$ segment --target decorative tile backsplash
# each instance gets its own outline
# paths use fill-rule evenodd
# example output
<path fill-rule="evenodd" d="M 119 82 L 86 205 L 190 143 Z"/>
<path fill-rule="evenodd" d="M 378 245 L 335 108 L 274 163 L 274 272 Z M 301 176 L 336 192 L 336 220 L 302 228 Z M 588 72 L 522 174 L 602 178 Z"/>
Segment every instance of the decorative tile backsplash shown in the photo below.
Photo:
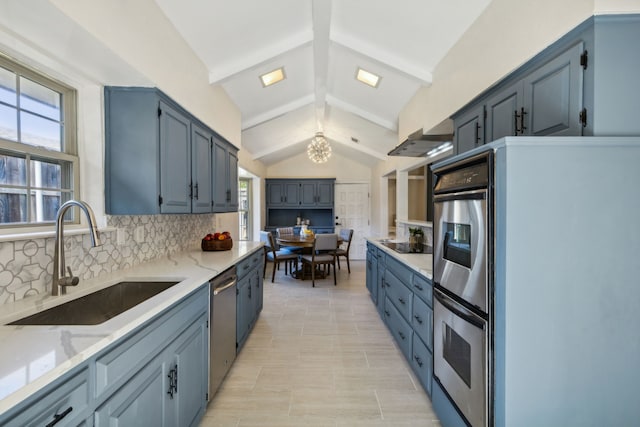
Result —
<path fill-rule="evenodd" d="M 215 214 L 197 215 L 107 216 L 107 225 L 120 230 L 123 244 L 117 244 L 118 231 L 100 232 L 102 246 L 92 247 L 89 235 L 66 235 L 64 239 L 66 265 L 71 267 L 73 274 L 83 279 L 94 278 L 113 271 L 126 269 L 154 259 L 182 251 L 199 247 L 201 237 L 214 230 Z M 55 239 L 52 237 L 0 242 L 0 305 L 43 293 L 50 292 L 53 268 L 54 244 Z"/>

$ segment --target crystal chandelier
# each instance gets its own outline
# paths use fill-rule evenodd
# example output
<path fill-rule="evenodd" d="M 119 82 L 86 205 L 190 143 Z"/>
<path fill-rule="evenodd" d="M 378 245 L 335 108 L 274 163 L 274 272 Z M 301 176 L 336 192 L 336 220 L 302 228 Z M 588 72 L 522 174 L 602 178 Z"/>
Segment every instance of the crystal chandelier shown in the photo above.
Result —
<path fill-rule="evenodd" d="M 332 153 L 331 146 L 325 138 L 322 132 L 318 132 L 315 136 L 311 141 L 307 148 L 307 152 L 308 156 L 313 162 L 318 163 L 324 163 L 328 160 Z"/>

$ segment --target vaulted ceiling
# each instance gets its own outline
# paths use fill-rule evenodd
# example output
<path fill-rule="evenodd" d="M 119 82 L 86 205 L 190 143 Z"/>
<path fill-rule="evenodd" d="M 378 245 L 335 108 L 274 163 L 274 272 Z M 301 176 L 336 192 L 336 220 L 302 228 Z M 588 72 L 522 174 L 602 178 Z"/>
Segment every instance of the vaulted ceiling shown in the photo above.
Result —
<path fill-rule="evenodd" d="M 269 165 L 303 152 L 316 132 L 322 131 L 337 153 L 368 163 L 384 160 L 388 151 L 398 144 L 398 117 L 401 110 L 420 87 L 431 84 L 433 69 L 488 4 L 489 0 L 273 0 L 154 0 L 209 70 L 209 80 L 212 85 L 221 85 L 242 113 L 242 147 L 255 159 Z M 284 66 L 285 80 L 264 88 L 258 76 Z M 376 89 L 355 80 L 358 67 L 382 77 Z"/>

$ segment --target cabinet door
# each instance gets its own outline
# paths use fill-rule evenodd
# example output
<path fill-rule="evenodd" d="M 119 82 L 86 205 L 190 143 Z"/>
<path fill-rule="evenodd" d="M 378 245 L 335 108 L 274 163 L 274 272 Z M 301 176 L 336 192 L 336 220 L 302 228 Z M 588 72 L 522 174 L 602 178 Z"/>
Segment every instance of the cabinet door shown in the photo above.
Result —
<path fill-rule="evenodd" d="M 522 125 L 524 122 L 522 118 L 522 109 L 524 104 L 523 97 L 523 86 L 521 80 L 489 98 L 486 102 L 485 106 L 486 110 L 486 124 L 485 141 L 490 142 L 506 136 L 514 136 L 522 134 Z"/>
<path fill-rule="evenodd" d="M 317 182 L 303 182 L 300 187 L 301 193 L 300 199 L 300 203 L 302 207 L 312 207 L 316 205 L 316 197 Z"/>
<path fill-rule="evenodd" d="M 175 345 L 173 352 L 172 362 L 170 366 L 177 367 L 177 389 L 172 400 L 173 404 L 174 416 L 167 417 L 175 421 L 175 426 L 197 426 L 205 410 L 208 381 L 208 376 L 204 374 L 208 371 L 208 361 L 206 316 L 203 316 L 182 335 Z"/>
<path fill-rule="evenodd" d="M 237 288 L 236 311 L 236 329 L 237 351 L 239 352 L 248 336 L 248 333 L 250 329 L 252 302 L 251 296 L 252 290 L 250 276 L 245 276 L 244 278 L 238 281 Z"/>
<path fill-rule="evenodd" d="M 282 206 L 284 202 L 284 183 L 280 181 L 271 181 L 266 183 L 266 191 L 267 207 Z"/>
<path fill-rule="evenodd" d="M 579 118 L 583 100 L 583 69 L 580 63 L 580 57 L 584 50 L 582 41 L 534 71 L 524 78 L 524 99 L 525 109 L 528 113 L 525 120 L 527 129 L 524 134 L 535 136 L 582 136 L 582 125 Z"/>
<path fill-rule="evenodd" d="M 299 194 L 300 184 L 295 180 L 291 182 L 285 180 L 283 188 L 284 190 L 283 196 L 284 196 L 283 206 L 290 206 L 292 207 L 300 205 Z"/>
<path fill-rule="evenodd" d="M 214 138 L 213 153 L 213 201 L 214 205 L 213 210 L 215 212 L 225 212 L 227 208 L 228 198 L 228 184 L 227 180 L 229 175 L 228 168 L 228 162 L 227 149 L 224 143 Z"/>
<path fill-rule="evenodd" d="M 251 274 L 253 278 L 252 283 L 253 288 L 252 293 L 252 299 L 253 313 L 252 325 L 256 323 L 257 318 L 263 307 L 263 287 L 262 270 L 255 267 Z"/>
<path fill-rule="evenodd" d="M 191 200 L 189 196 L 189 186 L 191 179 L 190 123 L 189 119 L 164 103 L 160 101 L 160 182 L 162 202 L 161 207 L 161 213 L 191 213 Z"/>
<path fill-rule="evenodd" d="M 375 248 L 367 251 L 366 266 L 366 285 L 370 293 L 370 295 L 374 303 L 377 303 L 378 294 L 377 273 L 377 259 L 375 256 Z"/>
<path fill-rule="evenodd" d="M 228 154 L 228 182 L 229 192 L 227 208 L 227 212 L 233 212 L 238 210 L 238 159 L 236 151 L 232 149 L 229 149 Z"/>
<path fill-rule="evenodd" d="M 192 140 L 191 144 L 192 150 L 192 213 L 204 213 L 212 211 L 212 192 L 211 188 L 212 182 L 212 157 L 211 149 L 212 145 L 210 133 L 196 125 L 192 125 Z"/>
<path fill-rule="evenodd" d="M 316 205 L 319 207 L 333 207 L 334 203 L 334 182 L 324 182 L 322 181 L 317 183 L 316 200 Z"/>
<path fill-rule="evenodd" d="M 165 416 L 166 411 L 168 382 L 166 380 L 168 373 L 167 364 L 164 360 L 164 352 L 147 365 L 99 408 L 95 414 L 95 427 L 120 426 L 126 426 L 153 427 L 174 425 Z"/>
<path fill-rule="evenodd" d="M 484 144 L 484 105 L 475 108 L 464 115 L 455 119 L 454 125 L 455 129 L 455 139 L 458 154 L 468 151 L 480 145 Z"/>

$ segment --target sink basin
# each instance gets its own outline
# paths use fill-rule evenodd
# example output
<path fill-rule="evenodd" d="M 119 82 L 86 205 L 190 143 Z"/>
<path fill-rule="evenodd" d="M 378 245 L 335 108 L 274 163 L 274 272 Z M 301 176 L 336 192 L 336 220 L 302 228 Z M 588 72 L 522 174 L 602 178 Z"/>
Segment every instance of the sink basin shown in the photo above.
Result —
<path fill-rule="evenodd" d="M 94 325 L 102 323 L 116 316 L 178 283 L 177 281 L 123 281 L 106 288 L 35 314 L 10 323 L 8 325 Z"/>

